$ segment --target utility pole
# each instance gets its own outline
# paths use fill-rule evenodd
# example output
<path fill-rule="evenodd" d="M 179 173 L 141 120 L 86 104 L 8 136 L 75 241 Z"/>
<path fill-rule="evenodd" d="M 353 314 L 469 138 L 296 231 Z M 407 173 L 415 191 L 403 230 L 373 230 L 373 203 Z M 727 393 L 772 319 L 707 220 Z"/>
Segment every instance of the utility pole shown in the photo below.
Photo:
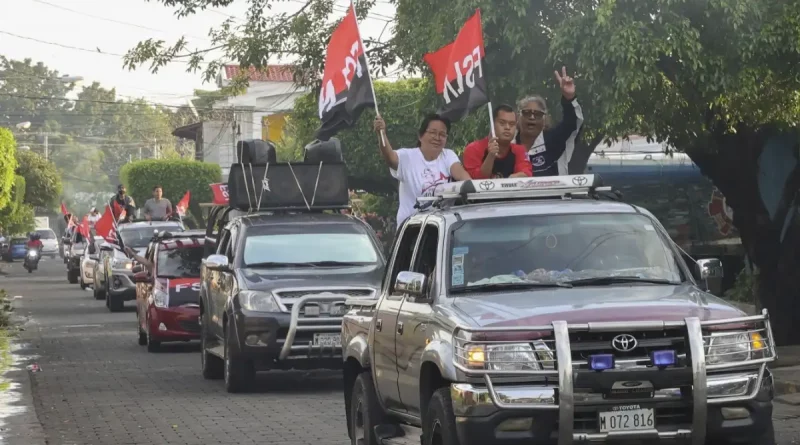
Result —
<path fill-rule="evenodd" d="M 47 162 L 49 155 L 48 137 L 48 134 L 45 133 L 44 136 L 44 157 Z"/>

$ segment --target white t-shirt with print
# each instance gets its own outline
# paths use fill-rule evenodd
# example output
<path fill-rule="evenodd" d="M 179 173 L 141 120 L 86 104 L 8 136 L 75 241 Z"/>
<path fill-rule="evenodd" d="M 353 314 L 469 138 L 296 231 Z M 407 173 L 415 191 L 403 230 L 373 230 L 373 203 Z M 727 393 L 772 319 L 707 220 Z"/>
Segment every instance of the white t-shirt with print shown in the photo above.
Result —
<path fill-rule="evenodd" d="M 445 148 L 437 159 L 427 162 L 418 146 L 417 148 L 403 148 L 396 150 L 399 160 L 397 170 L 389 169 L 394 178 L 399 180 L 399 206 L 397 214 L 397 225 L 401 223 L 416 212 L 415 206 L 417 197 L 431 195 L 437 185 L 449 182 L 451 176 L 450 167 L 460 161 L 458 157 L 452 150 Z"/>

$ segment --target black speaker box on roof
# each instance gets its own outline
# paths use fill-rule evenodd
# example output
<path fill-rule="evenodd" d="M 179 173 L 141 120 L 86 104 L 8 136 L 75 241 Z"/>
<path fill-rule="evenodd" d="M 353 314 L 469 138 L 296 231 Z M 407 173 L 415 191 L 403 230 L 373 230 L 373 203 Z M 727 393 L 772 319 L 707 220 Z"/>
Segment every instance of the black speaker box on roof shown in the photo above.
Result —
<path fill-rule="evenodd" d="M 305 146 L 304 153 L 304 162 L 309 163 L 319 162 L 332 163 L 343 163 L 344 161 L 341 146 L 341 142 L 336 138 L 332 138 L 327 141 L 314 141 Z"/>
<path fill-rule="evenodd" d="M 349 195 L 346 166 L 342 163 L 315 163 L 232 164 L 228 180 L 228 187 L 230 206 L 242 210 L 256 209 L 261 210 L 308 210 L 307 204 L 315 210 L 348 208 L 349 204 Z M 257 204 L 261 195 L 261 206 Z M 269 189 L 264 188 L 265 183 Z"/>
<path fill-rule="evenodd" d="M 239 163 L 246 164 L 264 164 L 277 162 L 276 146 L 271 142 L 256 139 L 242 140 L 236 143 L 235 156 Z"/>

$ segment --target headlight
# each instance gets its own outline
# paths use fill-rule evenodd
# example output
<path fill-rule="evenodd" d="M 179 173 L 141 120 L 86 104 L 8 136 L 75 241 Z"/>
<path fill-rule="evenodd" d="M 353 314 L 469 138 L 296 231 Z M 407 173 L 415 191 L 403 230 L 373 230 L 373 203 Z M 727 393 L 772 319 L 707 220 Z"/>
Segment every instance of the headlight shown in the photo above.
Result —
<path fill-rule="evenodd" d="M 706 342 L 706 360 L 709 365 L 746 361 L 750 360 L 754 349 L 759 351 L 763 349 L 764 342 L 762 336 L 757 333 L 737 332 L 716 332 L 705 338 Z"/>
<path fill-rule="evenodd" d="M 129 260 L 117 259 L 113 259 L 112 264 L 112 268 L 115 269 L 132 269 L 132 262 Z"/>
<path fill-rule="evenodd" d="M 34 251 L 30 251 L 28 254 L 30 257 L 35 258 L 37 255 L 38 254 Z"/>
<path fill-rule="evenodd" d="M 243 291 L 238 294 L 239 301 L 242 307 L 249 311 L 262 312 L 281 312 L 281 308 L 271 293 L 254 291 Z"/>
<path fill-rule="evenodd" d="M 491 345 L 479 345 L 475 344 L 467 345 L 463 364 L 470 368 L 497 371 L 529 371 L 550 370 L 554 369 L 553 354 L 544 342 L 538 341 L 532 343 L 515 343 Z"/>
<path fill-rule="evenodd" d="M 168 307 L 169 301 L 169 294 L 161 290 L 155 290 L 153 293 L 153 301 L 156 307 L 164 308 Z"/>

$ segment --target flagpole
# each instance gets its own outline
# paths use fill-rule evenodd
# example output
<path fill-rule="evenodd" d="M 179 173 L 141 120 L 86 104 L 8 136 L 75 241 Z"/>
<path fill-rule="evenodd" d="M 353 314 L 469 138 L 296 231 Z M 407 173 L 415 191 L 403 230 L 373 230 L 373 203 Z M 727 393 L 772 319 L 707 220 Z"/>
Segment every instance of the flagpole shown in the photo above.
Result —
<path fill-rule="evenodd" d="M 381 117 L 378 107 L 378 103 L 371 73 L 370 66 L 367 55 L 367 50 L 363 42 L 360 31 L 360 27 L 358 21 L 353 1 L 351 1 L 351 7 L 354 17 L 358 31 L 359 38 L 359 42 L 364 52 L 364 56 L 367 67 L 367 74 L 369 81 L 373 98 L 374 106 L 377 117 Z M 386 147 L 386 140 L 383 129 L 380 133 L 381 139 L 381 145 Z"/>
<path fill-rule="evenodd" d="M 495 132 L 493 112 L 491 101 L 490 100 L 487 104 L 488 108 L 490 124 L 490 127 L 492 138 L 496 138 L 496 132 Z"/>

